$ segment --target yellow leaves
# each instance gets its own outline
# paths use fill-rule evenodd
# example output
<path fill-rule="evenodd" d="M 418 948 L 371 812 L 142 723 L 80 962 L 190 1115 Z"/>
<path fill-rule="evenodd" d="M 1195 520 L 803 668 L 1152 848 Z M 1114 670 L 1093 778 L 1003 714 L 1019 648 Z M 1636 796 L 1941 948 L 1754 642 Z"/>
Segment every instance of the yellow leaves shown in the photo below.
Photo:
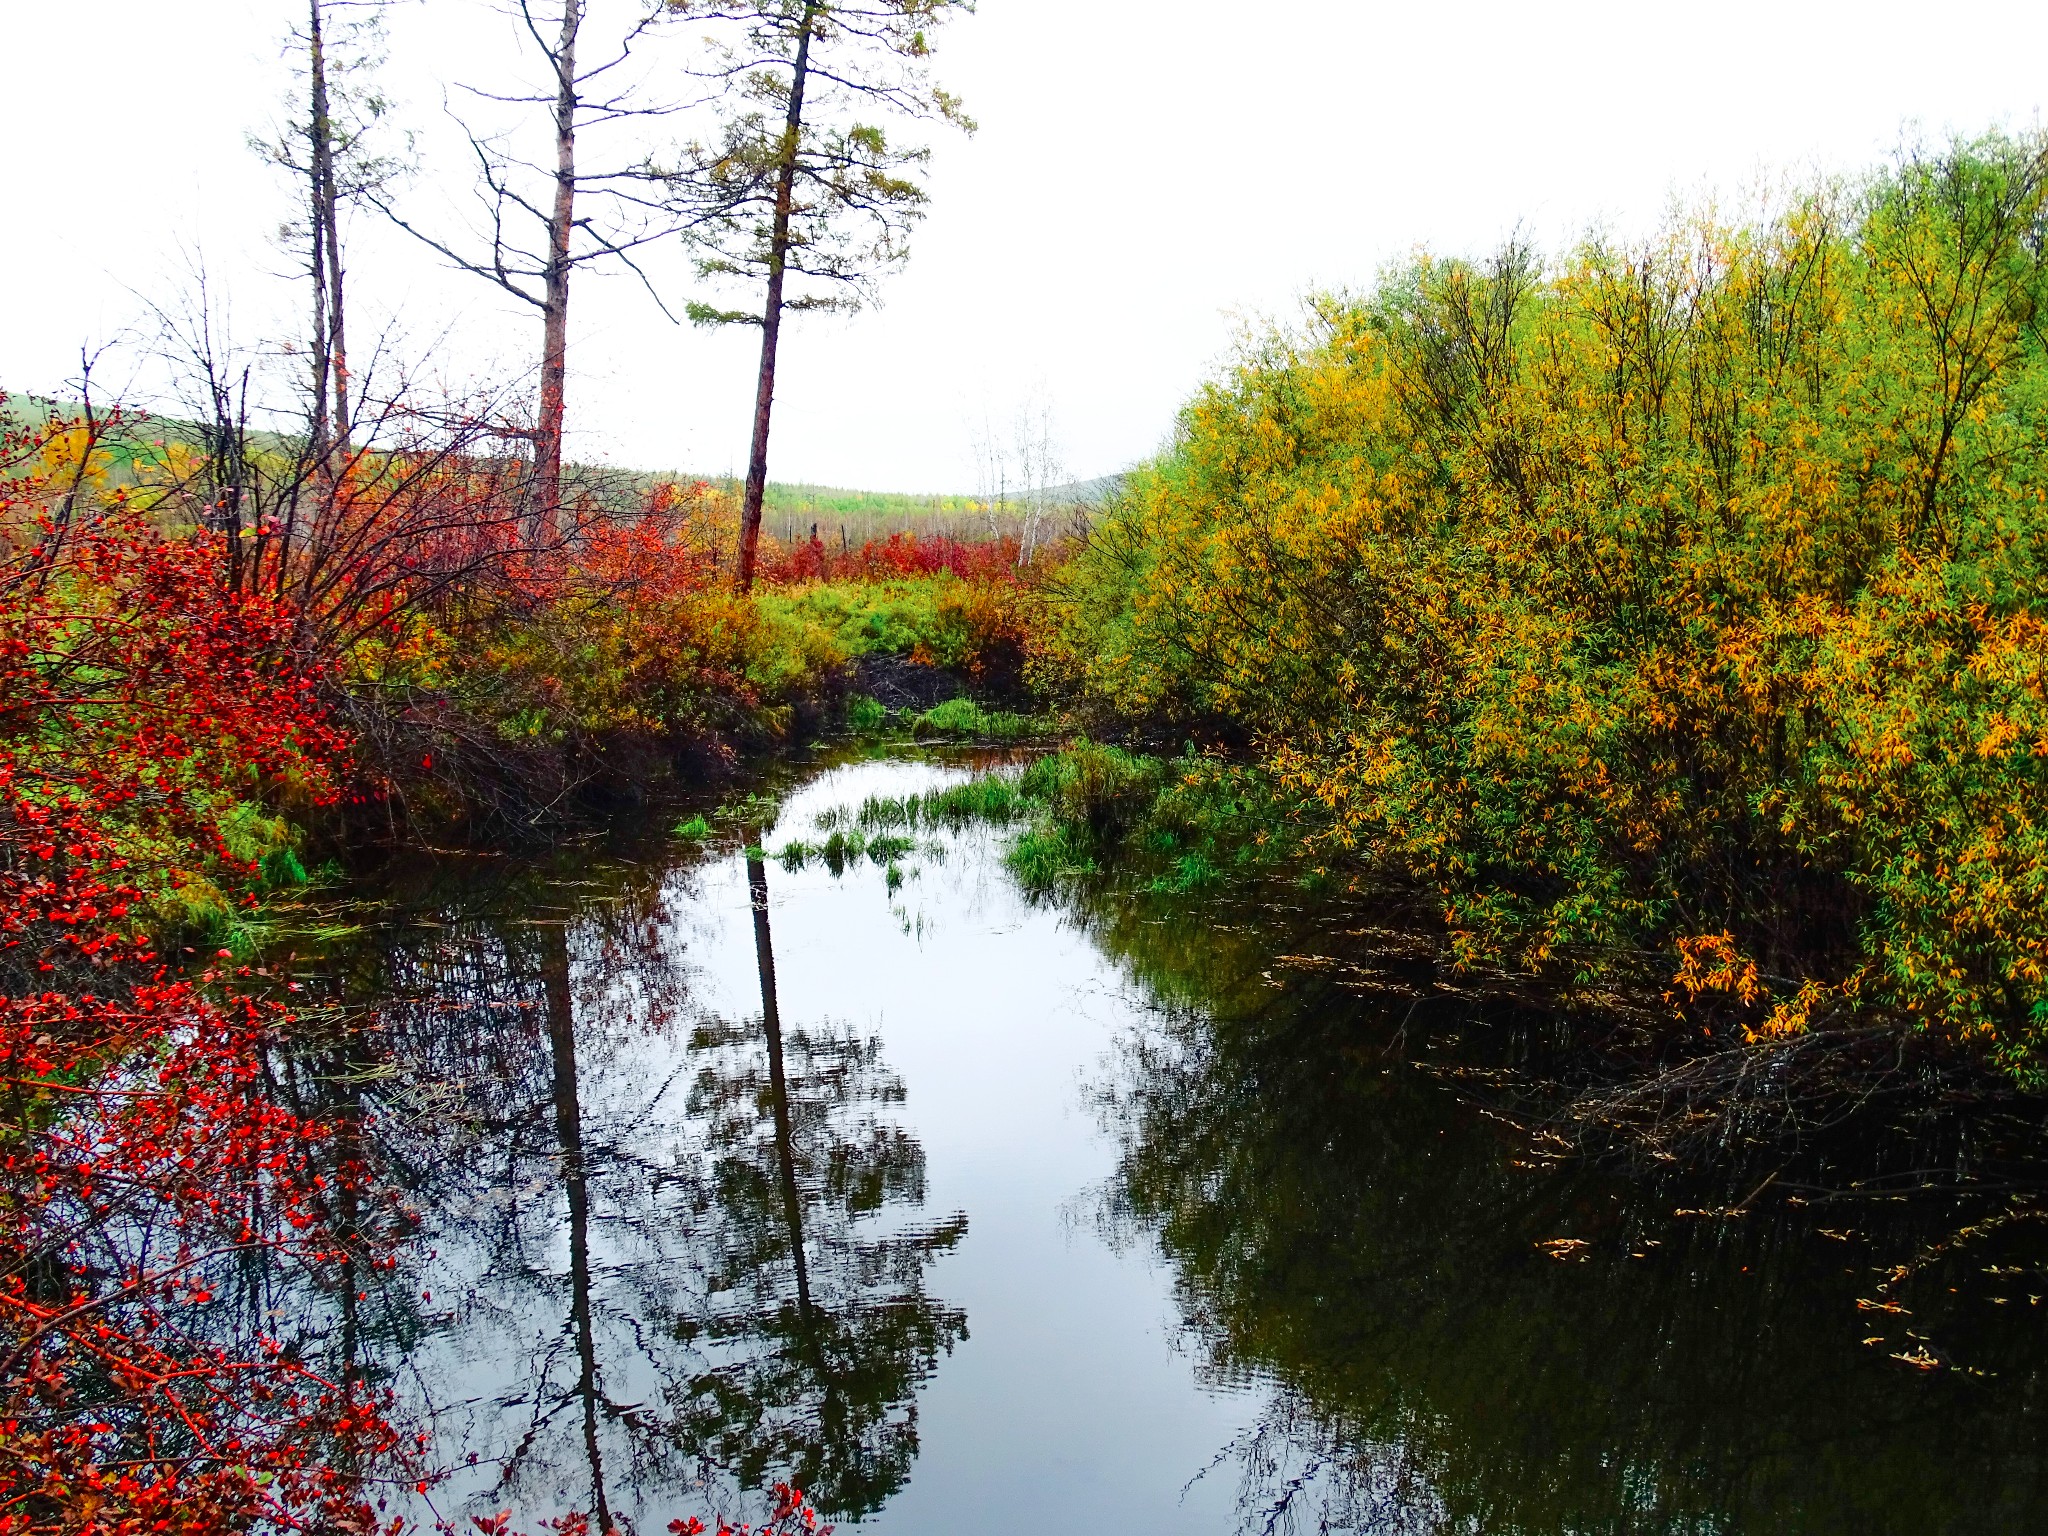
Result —
<path fill-rule="evenodd" d="M 1766 994 L 1754 961 L 1740 954 L 1732 933 L 1725 932 L 1677 938 L 1674 944 L 1681 962 L 1671 981 L 1682 990 L 1693 1000 L 1708 992 L 1732 994 L 1743 1006 L 1750 1006 Z"/>
<path fill-rule="evenodd" d="M 2002 713 L 1994 712 L 1975 746 L 1977 755 L 1984 758 L 2008 756 L 2013 743 L 2024 738 L 2025 732 L 2021 726 Z"/>
<path fill-rule="evenodd" d="M 1746 1038 L 1751 1044 L 1761 1039 L 1782 1039 L 1807 1033 L 1810 1029 L 1813 1013 L 1820 1005 L 1840 995 L 1839 990 L 1808 978 L 1793 999 L 1778 1004 L 1761 1024 L 1746 1032 Z"/>

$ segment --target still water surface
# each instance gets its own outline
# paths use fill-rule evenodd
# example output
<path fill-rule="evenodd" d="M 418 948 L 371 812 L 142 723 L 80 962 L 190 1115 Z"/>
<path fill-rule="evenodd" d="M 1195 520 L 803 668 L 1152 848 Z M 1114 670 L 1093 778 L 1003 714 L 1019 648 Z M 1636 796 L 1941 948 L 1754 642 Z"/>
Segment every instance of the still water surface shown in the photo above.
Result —
<path fill-rule="evenodd" d="M 657 1532 L 685 1513 L 756 1512 L 766 1483 L 798 1480 L 841 1526 L 892 1536 L 1098 1527 L 1120 1531 L 1991 1531 L 2045 1529 L 2042 1258 L 2017 1220 L 1891 1293 L 1903 1311 L 1872 1312 L 1874 1275 L 1957 1225 L 1905 1205 L 1829 1218 L 1764 1200 L 1744 1219 L 1677 1217 L 1672 1192 L 1604 1175 L 1533 1172 L 1516 1141 L 1408 1063 L 1429 1049 L 1414 1013 L 1274 962 L 1329 934 L 1329 915 L 1119 896 L 1034 904 L 1003 869 L 1000 833 L 973 828 L 927 839 L 898 887 L 872 862 L 792 870 L 729 846 L 601 854 L 542 870 L 443 871 L 409 917 L 338 953 L 329 985 L 380 1019 L 348 1079 L 421 1218 L 413 1253 L 348 1345 L 391 1384 L 453 1474 L 415 1514 L 595 1511 L 624 1531 Z M 790 788 L 765 847 L 810 834 L 820 813 L 959 779 L 964 768 L 888 760 L 822 768 Z M 1930 1349 L 1943 1369 L 1899 1363 Z"/>

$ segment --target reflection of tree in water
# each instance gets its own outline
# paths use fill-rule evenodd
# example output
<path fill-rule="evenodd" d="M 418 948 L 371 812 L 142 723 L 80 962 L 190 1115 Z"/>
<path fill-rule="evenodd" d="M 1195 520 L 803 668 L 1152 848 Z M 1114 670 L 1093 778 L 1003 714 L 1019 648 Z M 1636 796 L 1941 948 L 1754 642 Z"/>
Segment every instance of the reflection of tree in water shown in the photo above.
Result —
<path fill-rule="evenodd" d="M 1513 1145 L 1403 1068 L 1394 1042 L 1409 1005 L 1383 1010 L 1316 982 L 1279 995 L 1260 976 L 1271 939 L 1210 937 L 1208 953 L 1170 953 L 1187 926 L 1101 915 L 1096 930 L 1156 989 L 1194 1002 L 1129 1040 L 1103 1108 L 1123 1146 L 1110 1217 L 1123 1233 L 1157 1239 L 1174 1267 L 1178 1303 L 1206 1373 L 1217 1382 L 1264 1384 L 1269 1409 L 1209 1474 L 1241 1478 L 1241 1512 L 1248 1529 L 1416 1532 L 1984 1531 L 2045 1528 L 2048 1466 L 2040 1447 L 2041 1330 L 2002 1333 L 1978 1355 L 1998 1376 L 1917 1375 L 1858 1342 L 1876 1329 L 1853 1305 L 1873 1283 L 1859 1256 L 1795 1211 L 1726 1221 L 1672 1220 L 1670 1192 L 1603 1178 L 1542 1176 L 1514 1166 Z M 1557 1263 L 1534 1245 L 1564 1233 L 1595 1240 L 1595 1258 Z"/>
<path fill-rule="evenodd" d="M 438 1255 L 426 1272 L 425 1338 L 410 1325 L 385 1332 L 382 1365 L 432 1420 L 437 1454 L 458 1470 L 449 1495 L 532 1514 L 588 1510 L 600 1529 L 662 1528 L 669 1519 L 782 1478 L 801 1483 L 836 1514 L 873 1511 L 904 1482 L 916 1451 L 915 1396 L 943 1351 L 964 1335 L 964 1317 L 923 1292 L 924 1267 L 964 1234 L 964 1218 L 919 1227 L 905 1220 L 924 1199 L 923 1149 L 882 1113 L 904 1097 L 873 1041 L 829 1030 L 782 1031 L 772 1000 L 764 1022 L 701 1021 L 685 1036 L 691 1005 L 674 901 L 651 887 L 564 918 L 456 920 L 429 941 L 384 950 L 350 988 L 388 994 L 378 1059 L 359 1064 L 382 1153 L 409 1186 Z"/>
<path fill-rule="evenodd" d="M 902 1084 L 880 1065 L 880 1041 L 839 1031 L 783 1030 L 776 993 L 764 870 L 757 859 L 749 867 L 764 1008 L 760 1027 L 705 1021 L 691 1041 L 699 1062 L 690 1108 L 706 1124 L 707 1154 L 697 1191 L 707 1265 L 703 1310 L 683 1326 L 713 1364 L 696 1382 L 681 1419 L 685 1437 L 756 1485 L 779 1467 L 831 1514 L 855 1517 L 877 1510 L 906 1479 L 918 1448 L 914 1393 L 938 1355 L 966 1335 L 964 1313 L 934 1304 L 921 1290 L 924 1267 L 965 1235 L 966 1217 L 890 1228 L 879 1220 L 891 1207 L 914 1210 L 925 1201 L 925 1156 L 914 1138 L 876 1112 L 903 1099 Z"/>

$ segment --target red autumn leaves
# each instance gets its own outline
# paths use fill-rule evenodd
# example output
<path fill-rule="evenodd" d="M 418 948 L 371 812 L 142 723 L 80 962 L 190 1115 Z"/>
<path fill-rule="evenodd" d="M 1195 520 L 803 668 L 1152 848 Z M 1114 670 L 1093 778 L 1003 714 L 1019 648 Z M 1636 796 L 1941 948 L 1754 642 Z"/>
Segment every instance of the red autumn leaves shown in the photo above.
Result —
<path fill-rule="evenodd" d="M 294 616 L 274 602 L 226 591 L 214 540 L 170 540 L 118 495 L 88 518 L 71 516 L 21 473 L 0 488 L 8 550 L 0 559 L 0 1533 L 124 1536 L 131 1532 L 214 1532 L 266 1522 L 280 1529 L 368 1530 L 360 1486 L 340 1469 L 389 1458 L 398 1441 L 369 1392 L 322 1371 L 257 1296 L 299 1298 L 295 1316 L 390 1258 L 337 1216 L 343 1191 L 369 1198 L 367 1171 L 341 1152 L 335 1129 L 294 1115 L 270 1091 L 265 1048 L 286 1019 L 210 977 L 179 976 L 149 952 L 146 909 L 204 881 L 229 894 L 255 873 L 232 853 L 220 819 L 240 798 L 260 792 L 318 800 L 334 797 L 347 743 L 321 706 L 317 674 L 296 651 Z"/>

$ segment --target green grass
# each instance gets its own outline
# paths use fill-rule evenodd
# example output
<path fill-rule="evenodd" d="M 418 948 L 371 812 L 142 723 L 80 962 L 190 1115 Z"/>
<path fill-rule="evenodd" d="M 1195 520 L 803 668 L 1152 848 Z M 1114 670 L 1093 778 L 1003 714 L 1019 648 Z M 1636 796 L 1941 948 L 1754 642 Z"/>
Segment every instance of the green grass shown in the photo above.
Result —
<path fill-rule="evenodd" d="M 1023 531 L 1023 510 L 1019 505 L 991 512 L 981 500 L 966 495 L 877 492 L 823 486 L 770 483 L 765 497 L 764 526 L 771 535 L 790 544 L 808 539 L 813 525 L 827 548 L 837 550 L 843 540 L 851 546 L 901 533 L 921 538 L 952 537 L 971 542 L 989 539 L 993 533 L 1016 535 Z"/>
<path fill-rule="evenodd" d="M 1092 852 L 1075 836 L 1073 828 L 1039 823 L 1026 830 L 1011 847 L 1006 856 L 1008 866 L 1026 888 L 1032 890 L 1049 890 L 1073 879 L 1099 874 L 1100 870 Z"/>
<path fill-rule="evenodd" d="M 310 876 L 293 848 L 281 847 L 270 852 L 261 861 L 261 885 L 264 890 L 271 891 L 301 887 L 310 883 Z"/>
<path fill-rule="evenodd" d="M 1021 772 L 998 770 L 937 791 L 901 797 L 870 797 L 857 808 L 836 808 L 817 818 L 822 841 L 793 843 L 778 855 L 793 867 L 817 859 L 839 873 L 863 858 L 893 867 L 914 850 L 915 833 L 957 829 L 972 823 L 1019 829 L 1004 857 L 1025 888 L 1042 893 L 1113 871 L 1144 892 L 1177 897 L 1214 889 L 1233 876 L 1261 871 L 1300 854 L 1307 831 L 1303 808 L 1283 797 L 1258 769 L 1192 754 L 1162 759 L 1083 739 L 1033 762 Z"/>
<path fill-rule="evenodd" d="M 673 829 L 673 834 L 679 838 L 692 841 L 704 841 L 714 835 L 714 829 L 711 824 L 703 815 L 699 814 L 677 824 Z"/>
<path fill-rule="evenodd" d="M 863 829 L 957 828 L 976 821 L 1002 825 L 1021 819 L 1030 808 L 1015 776 L 993 773 L 976 777 L 958 785 L 921 795 L 868 798 L 849 820 Z"/>
<path fill-rule="evenodd" d="M 915 851 L 915 839 L 896 833 L 870 834 L 857 827 L 835 825 L 821 842 L 791 841 L 775 853 L 782 865 L 793 873 L 815 862 L 823 863 L 836 878 L 864 859 L 879 867 L 895 868 L 903 857 Z M 902 879 L 898 870 L 897 884 Z"/>
<path fill-rule="evenodd" d="M 946 701 L 915 717 L 911 722 L 913 733 L 919 737 L 942 736 L 989 741 L 1015 741 L 1048 733 L 1050 722 L 1017 714 L 987 710 L 967 697 L 957 697 Z"/>
<path fill-rule="evenodd" d="M 856 696 L 848 703 L 845 719 L 848 731 L 858 738 L 880 738 L 907 730 L 916 740 L 945 739 L 991 742 L 1013 742 L 1048 736 L 1057 731 L 1057 721 L 1048 716 L 1031 716 L 989 709 L 964 696 L 947 700 L 929 710 L 907 714 L 892 711 L 872 697 Z"/>
<path fill-rule="evenodd" d="M 1222 871 L 1202 852 L 1181 854 L 1171 862 L 1167 870 L 1147 883 L 1147 890 L 1163 894 L 1184 894 L 1216 885 L 1222 880 Z"/>
<path fill-rule="evenodd" d="M 851 700 L 847 709 L 846 722 L 849 729 L 857 735 L 868 736 L 878 734 L 887 729 L 892 714 L 887 707 L 871 697 L 863 695 Z"/>
<path fill-rule="evenodd" d="M 1116 867 L 1129 874 L 1139 888 L 1156 894 L 1183 895 L 1215 888 L 1231 875 L 1267 868 L 1300 854 L 1307 831 L 1304 808 L 1280 794 L 1267 776 L 1254 768 L 1190 754 L 1170 759 L 1131 753 L 1117 747 L 1083 740 L 1033 762 L 1021 773 L 992 772 L 928 795 L 867 801 L 848 823 L 867 828 L 957 827 L 970 822 L 1023 827 L 1006 854 L 1010 867 L 1027 889 L 1045 890 Z"/>
<path fill-rule="evenodd" d="M 941 665 L 956 665 L 964 659 L 970 639 L 958 615 L 948 612 L 939 600 L 951 577 L 937 577 L 883 581 L 838 581 L 814 583 L 795 588 L 762 590 L 756 594 L 756 607 L 771 627 L 799 634 L 808 632 L 825 638 L 845 658 L 857 658 L 866 654 L 923 655 Z"/>

